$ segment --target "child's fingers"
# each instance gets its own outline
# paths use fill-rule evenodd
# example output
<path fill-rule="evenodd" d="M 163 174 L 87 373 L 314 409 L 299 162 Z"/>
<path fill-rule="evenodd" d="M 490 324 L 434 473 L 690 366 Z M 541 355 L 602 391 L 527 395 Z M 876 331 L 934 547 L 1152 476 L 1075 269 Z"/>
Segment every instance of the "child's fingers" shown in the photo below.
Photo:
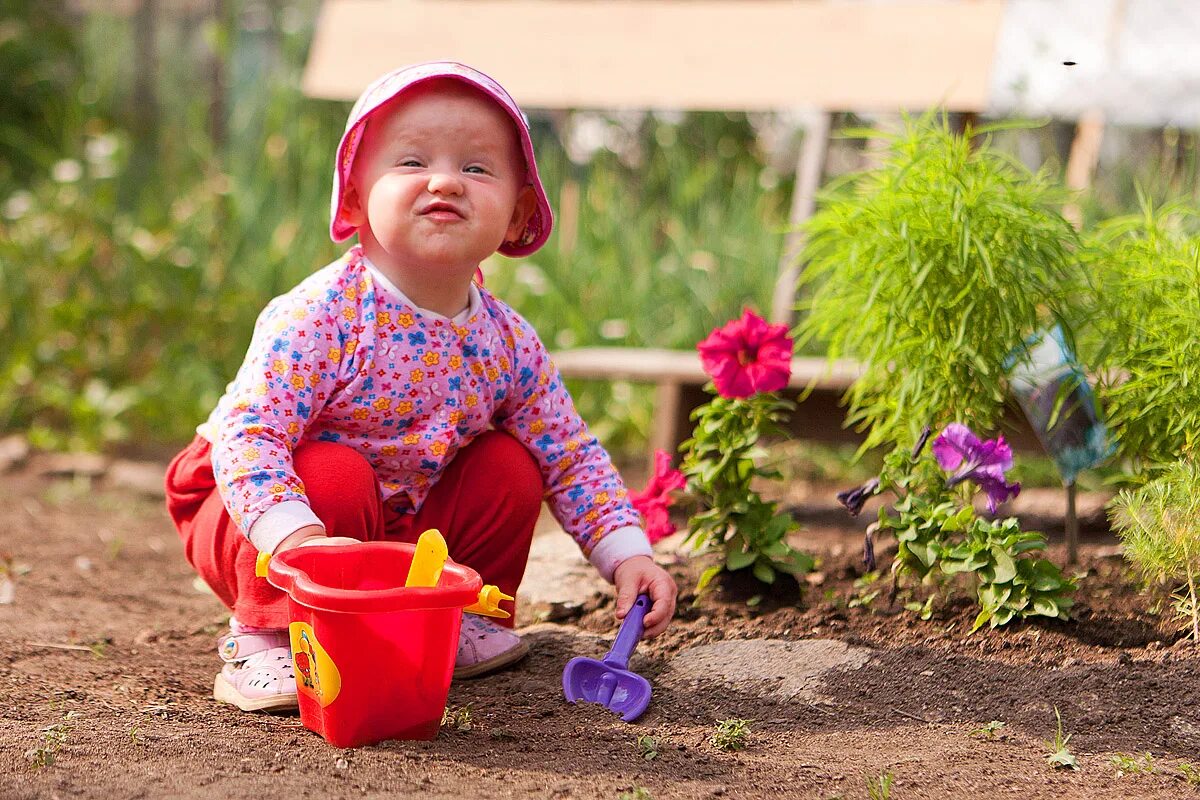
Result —
<path fill-rule="evenodd" d="M 665 630 L 675 612 L 677 589 L 669 577 L 661 577 L 652 581 L 648 587 L 653 606 L 652 610 L 647 614 L 644 623 L 645 628 L 644 637 L 653 638 Z"/>
<path fill-rule="evenodd" d="M 629 581 L 619 586 L 617 594 L 615 612 L 617 619 L 624 619 L 633 605 L 640 590 L 640 586 L 638 582 Z"/>

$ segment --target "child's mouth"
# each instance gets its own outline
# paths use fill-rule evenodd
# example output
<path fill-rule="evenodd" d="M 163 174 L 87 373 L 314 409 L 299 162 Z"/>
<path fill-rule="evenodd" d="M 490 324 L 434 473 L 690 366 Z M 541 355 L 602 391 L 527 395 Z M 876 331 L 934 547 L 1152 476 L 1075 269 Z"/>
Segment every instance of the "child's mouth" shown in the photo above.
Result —
<path fill-rule="evenodd" d="M 440 221 L 454 221 L 464 219 L 464 215 L 455 207 L 449 204 L 443 203 L 435 203 L 429 205 L 420 212 L 420 215 L 429 218 Z"/>

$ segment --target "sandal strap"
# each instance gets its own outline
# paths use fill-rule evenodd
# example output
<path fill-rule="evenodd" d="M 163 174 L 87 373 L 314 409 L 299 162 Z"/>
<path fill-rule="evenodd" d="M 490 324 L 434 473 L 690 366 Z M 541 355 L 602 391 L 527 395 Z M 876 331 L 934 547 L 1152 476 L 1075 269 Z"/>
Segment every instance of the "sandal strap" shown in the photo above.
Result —
<path fill-rule="evenodd" d="M 218 652 L 222 661 L 229 663 L 243 661 L 252 655 L 279 647 L 285 647 L 290 648 L 290 638 L 286 630 L 247 633 L 230 633 L 218 638 Z"/>

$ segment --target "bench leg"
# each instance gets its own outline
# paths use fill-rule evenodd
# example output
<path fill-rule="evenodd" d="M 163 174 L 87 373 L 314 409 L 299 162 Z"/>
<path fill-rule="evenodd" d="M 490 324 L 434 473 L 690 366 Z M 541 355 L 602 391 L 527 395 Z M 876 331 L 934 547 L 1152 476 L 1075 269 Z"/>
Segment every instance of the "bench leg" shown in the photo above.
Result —
<path fill-rule="evenodd" d="M 674 381 L 662 381 L 657 384 L 654 405 L 654 414 L 650 439 L 649 474 L 653 475 L 654 465 L 654 453 L 660 449 L 664 450 L 676 460 L 678 444 L 687 436 L 681 436 L 682 432 L 679 420 L 680 412 L 681 388 L 679 383 Z"/>

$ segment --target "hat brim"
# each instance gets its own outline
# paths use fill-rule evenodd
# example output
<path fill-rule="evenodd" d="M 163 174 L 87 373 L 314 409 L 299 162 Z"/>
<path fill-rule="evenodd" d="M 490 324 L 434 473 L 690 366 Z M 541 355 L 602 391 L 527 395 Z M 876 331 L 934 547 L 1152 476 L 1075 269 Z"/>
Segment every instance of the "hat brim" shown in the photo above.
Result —
<path fill-rule="evenodd" d="M 517 130 L 526 167 L 526 184 L 533 188 L 536 198 L 535 209 L 518 241 L 501 243 L 498 252 L 511 257 L 526 256 L 538 250 L 549 238 L 553 225 L 553 215 L 538 172 L 528 125 L 515 102 L 497 82 L 474 69 L 455 62 L 430 62 L 400 69 L 381 77 L 366 89 L 355 105 L 337 150 L 332 190 L 330 235 L 334 242 L 343 242 L 355 234 L 358 229 L 342 218 L 341 211 L 343 195 L 366 124 L 381 108 L 415 87 L 433 80 L 448 79 L 459 81 L 480 91 L 495 102 L 509 116 Z"/>

